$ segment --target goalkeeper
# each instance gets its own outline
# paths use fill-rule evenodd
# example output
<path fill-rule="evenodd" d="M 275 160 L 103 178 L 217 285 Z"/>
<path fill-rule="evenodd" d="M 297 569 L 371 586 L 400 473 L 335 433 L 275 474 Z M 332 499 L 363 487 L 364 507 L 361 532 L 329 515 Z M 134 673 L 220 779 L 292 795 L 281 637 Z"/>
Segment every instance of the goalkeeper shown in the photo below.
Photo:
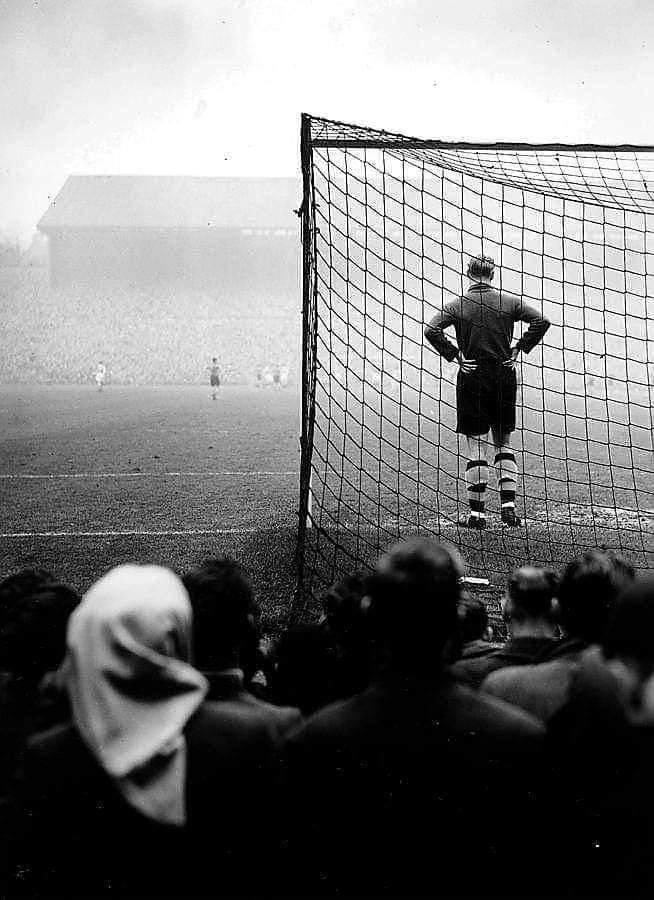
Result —
<path fill-rule="evenodd" d="M 466 483 L 470 510 L 468 518 L 461 523 L 471 528 L 486 528 L 485 497 L 488 481 L 489 432 L 495 449 L 494 461 L 497 471 L 502 523 L 517 527 L 523 523 L 515 514 L 517 475 L 516 457 L 511 447 L 511 435 L 515 429 L 517 384 L 515 365 L 519 352 L 527 353 L 537 345 L 550 326 L 550 322 L 519 297 L 492 287 L 494 260 L 480 255 L 469 260 L 467 275 L 471 282 L 467 293 L 444 306 L 425 328 L 425 337 L 442 357 L 459 365 L 456 390 L 457 412 L 457 432 L 465 436 L 467 447 Z M 511 346 L 516 321 L 529 322 L 529 327 L 515 345 Z M 454 326 L 458 348 L 445 336 L 444 329 Z"/>

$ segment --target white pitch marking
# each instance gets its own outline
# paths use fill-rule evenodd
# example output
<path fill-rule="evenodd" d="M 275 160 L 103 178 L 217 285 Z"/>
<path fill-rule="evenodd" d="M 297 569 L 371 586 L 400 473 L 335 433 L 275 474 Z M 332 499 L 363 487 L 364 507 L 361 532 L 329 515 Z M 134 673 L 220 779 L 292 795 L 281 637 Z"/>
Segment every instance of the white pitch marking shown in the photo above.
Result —
<path fill-rule="evenodd" d="M 81 532 L 70 531 L 28 532 L 0 533 L 0 539 L 38 538 L 99 537 L 140 536 L 183 536 L 243 534 L 252 534 L 258 532 L 262 529 L 252 527 L 250 528 L 202 529 L 184 530 L 164 530 L 160 531 L 138 530 Z"/>
<path fill-rule="evenodd" d="M 408 530 L 414 530 L 428 528 L 435 528 L 439 526 L 455 526 L 456 522 L 449 518 L 443 516 L 438 518 L 421 519 L 419 524 L 416 522 L 401 522 L 396 519 L 390 519 L 382 520 L 379 525 L 373 524 L 368 525 L 364 524 L 358 524 L 354 522 L 342 522 L 342 527 L 346 530 L 354 530 L 375 532 L 381 529 L 388 530 L 398 529 L 399 531 Z"/>
<path fill-rule="evenodd" d="M 232 471 L 184 471 L 162 472 L 111 472 L 89 473 L 61 473 L 32 474 L 26 473 L 0 474 L 0 480 L 41 480 L 74 479 L 128 478 L 167 477 L 243 477 L 247 476 L 264 477 L 292 477 L 297 477 L 298 472 L 292 471 L 263 471 L 236 470 Z"/>

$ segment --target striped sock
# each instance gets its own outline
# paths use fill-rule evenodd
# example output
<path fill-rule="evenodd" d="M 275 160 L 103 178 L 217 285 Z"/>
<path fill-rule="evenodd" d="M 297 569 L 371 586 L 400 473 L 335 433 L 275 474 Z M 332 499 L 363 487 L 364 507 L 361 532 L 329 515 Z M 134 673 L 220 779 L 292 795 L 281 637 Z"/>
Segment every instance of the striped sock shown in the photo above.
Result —
<path fill-rule="evenodd" d="M 498 484 L 500 492 L 500 501 L 502 510 L 515 510 L 515 503 L 517 479 L 517 465 L 514 453 L 507 449 L 496 454 L 495 459 L 495 463 L 498 473 Z"/>
<path fill-rule="evenodd" d="M 468 498 L 472 518 L 480 518 L 485 519 L 485 494 L 488 482 L 488 466 L 485 459 L 478 459 L 468 461 L 466 468 L 466 479 Z"/>

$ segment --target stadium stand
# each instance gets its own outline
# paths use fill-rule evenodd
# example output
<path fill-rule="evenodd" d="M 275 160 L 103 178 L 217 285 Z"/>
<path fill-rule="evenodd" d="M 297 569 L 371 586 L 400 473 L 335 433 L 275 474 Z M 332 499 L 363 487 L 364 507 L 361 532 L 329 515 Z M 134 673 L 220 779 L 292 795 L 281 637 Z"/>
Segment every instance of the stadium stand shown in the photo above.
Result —
<path fill-rule="evenodd" d="M 257 368 L 267 365 L 289 365 L 291 381 L 297 381 L 296 361 L 299 356 L 299 315 L 292 298 L 281 296 L 272 299 L 264 293 L 221 296 L 217 292 L 172 283 L 144 286 L 105 282 L 58 290 L 50 288 L 46 272 L 43 268 L 9 267 L 0 270 L 0 301 L 4 316 L 5 351 L 0 362 L 0 383 L 88 383 L 100 359 L 105 361 L 112 384 L 189 384 L 207 381 L 208 362 L 217 355 L 225 383 L 255 383 Z"/>

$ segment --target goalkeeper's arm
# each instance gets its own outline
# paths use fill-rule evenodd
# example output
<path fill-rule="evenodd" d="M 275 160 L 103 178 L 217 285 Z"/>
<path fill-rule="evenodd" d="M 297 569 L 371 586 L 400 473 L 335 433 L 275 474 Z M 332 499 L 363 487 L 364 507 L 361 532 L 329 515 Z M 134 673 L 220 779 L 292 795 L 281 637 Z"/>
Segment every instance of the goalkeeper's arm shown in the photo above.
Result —
<path fill-rule="evenodd" d="M 454 325 L 456 320 L 453 310 L 449 306 L 445 306 L 442 311 L 434 316 L 424 330 L 424 334 L 426 339 L 435 350 L 448 361 L 452 362 L 459 356 L 459 352 L 456 346 L 448 339 L 444 333 L 444 329 Z"/>
<path fill-rule="evenodd" d="M 521 301 L 520 301 L 517 311 L 516 318 L 529 324 L 529 327 L 515 345 L 514 350 L 528 353 L 541 341 L 551 324 L 549 320 L 538 312 L 535 308 Z"/>

